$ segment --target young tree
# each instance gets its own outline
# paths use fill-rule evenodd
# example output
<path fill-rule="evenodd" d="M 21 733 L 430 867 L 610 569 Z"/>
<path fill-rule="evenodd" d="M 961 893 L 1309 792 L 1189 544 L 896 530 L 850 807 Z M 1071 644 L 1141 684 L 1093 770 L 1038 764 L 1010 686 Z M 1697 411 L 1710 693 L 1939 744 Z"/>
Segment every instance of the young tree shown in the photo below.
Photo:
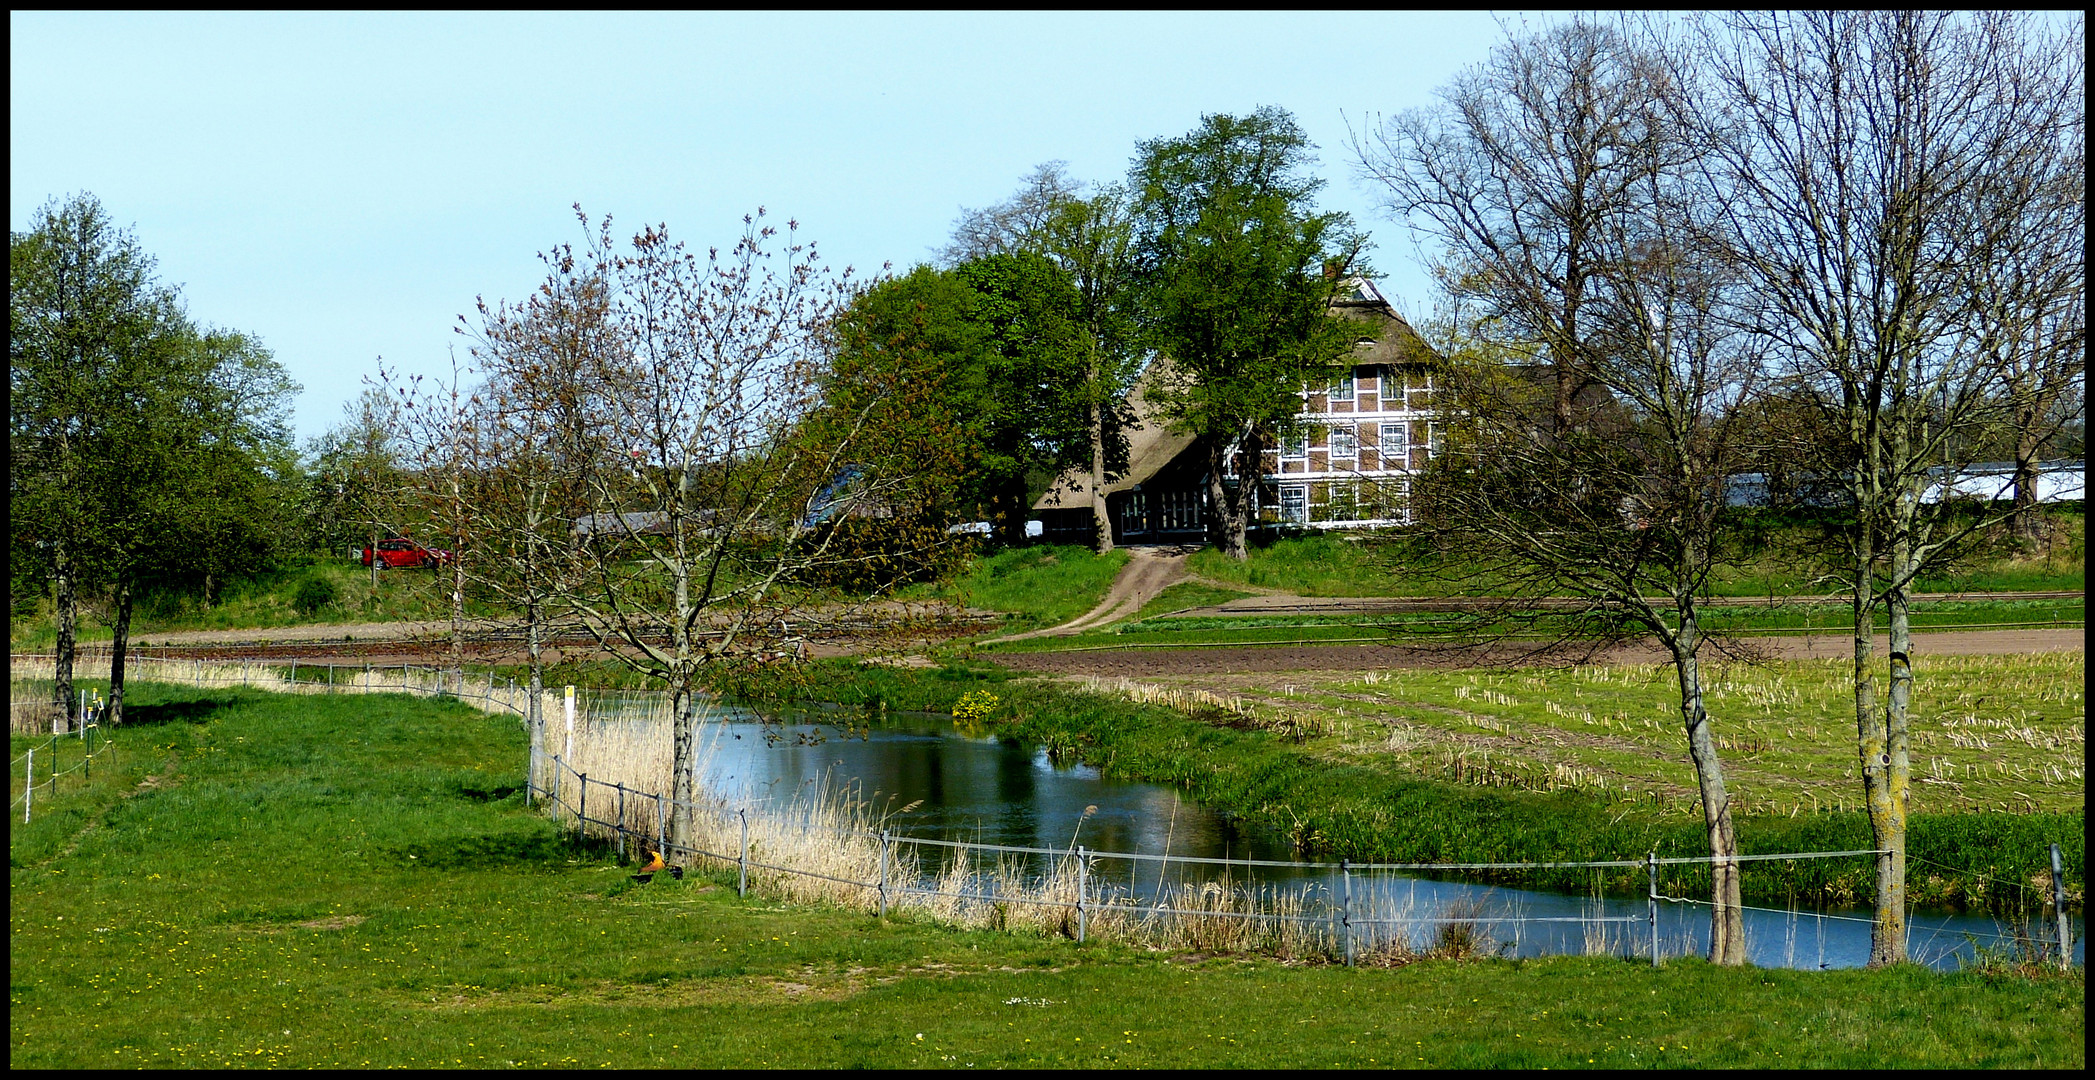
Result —
<path fill-rule="evenodd" d="M 481 544 L 477 563 L 490 590 L 524 613 L 530 689 L 528 724 L 535 750 L 542 748 L 544 667 L 552 604 L 563 591 L 580 584 L 569 544 L 573 523 L 584 514 L 591 472 L 607 458 L 606 399 L 594 376 L 602 359 L 620 353 L 610 316 L 611 287 L 607 267 L 563 245 L 542 256 L 548 277 L 528 299 L 514 305 L 478 303 L 478 327 L 462 322 L 459 331 L 471 336 L 473 358 L 485 376 L 483 432 L 487 441 L 480 471 Z"/>
<path fill-rule="evenodd" d="M 1358 327 L 1328 314 L 1347 276 L 1365 271 L 1360 258 L 1366 242 L 1343 213 L 1315 213 L 1311 201 L 1323 182 L 1306 174 L 1314 147 L 1288 112 L 1269 105 L 1247 116 L 1209 115 L 1186 137 L 1141 142 L 1132 172 L 1135 269 L 1143 342 L 1171 364 L 1172 378 L 1161 380 L 1155 400 L 1172 425 L 1202 437 L 1209 451 L 1209 536 L 1218 549 L 1240 560 L 1248 556 L 1246 537 L 1267 440 L 1294 427 L 1304 386 L 1329 379 L 1358 338 Z"/>
<path fill-rule="evenodd" d="M 1387 186 L 1393 208 L 1447 247 L 1440 275 L 1456 305 L 1479 305 L 1481 342 L 1449 341 L 1446 377 L 1455 391 L 1450 452 L 1436 458 L 1416 495 L 1438 545 L 1465 552 L 1465 561 L 1507 599 L 1484 617 L 1515 620 L 1544 597 L 1572 597 L 1580 607 L 1547 611 L 1561 629 L 1597 641 L 1627 633 L 1655 636 L 1672 655 L 1688 752 L 1697 776 L 1713 864 L 1711 961 L 1744 963 L 1737 837 L 1700 667 L 1708 638 L 1698 605 L 1723 544 L 1728 476 L 1741 461 L 1740 423 L 1755 380 L 1754 357 L 1734 329 L 1737 285 L 1702 237 L 1708 212 L 1687 163 L 1692 153 L 1673 114 L 1685 89 L 1649 41 L 1611 25 L 1579 19 L 1507 41 L 1481 66 L 1457 78 L 1442 109 L 1401 115 L 1358 149 L 1366 172 Z M 1503 362 L 1506 355 L 1547 355 L 1551 368 L 1542 384 Z"/>
<path fill-rule="evenodd" d="M 1834 451 L 1815 471 L 1838 480 L 1850 519 L 1845 560 L 1853 617 L 1854 706 L 1862 780 L 1878 860 L 1871 964 L 1903 960 L 1910 712 L 1914 690 L 1909 602 L 1913 580 L 1986 522 L 1929 497 L 1983 431 L 2015 422 L 2011 341 L 2042 343 L 2049 285 L 2028 296 L 2014 270 L 2028 265 L 2031 245 L 2059 245 L 2058 199 L 2081 203 L 2084 179 L 2076 145 L 2083 97 L 2079 35 L 2046 37 L 2026 15 L 1957 12 L 1735 13 L 1705 21 L 1705 60 L 1715 79 L 1695 141 L 1709 150 L 1707 177 L 1726 248 L 1754 297 L 1756 336 L 1816 404 Z M 1888 685 L 1880 702 L 1872 638 L 1880 605 L 1890 622 Z"/>
<path fill-rule="evenodd" d="M 826 406 L 820 397 L 851 272 L 830 274 L 812 247 L 766 223 L 760 209 L 731 248 L 693 255 L 661 226 L 644 229 L 623 249 L 612 241 L 608 220 L 598 223 L 575 276 L 602 283 L 604 298 L 587 302 L 588 312 L 548 312 L 548 321 L 583 326 L 573 355 L 550 369 L 518 364 L 503 375 L 521 408 L 558 400 L 579 366 L 595 390 L 590 444 L 609 451 L 578 469 L 566 572 L 542 578 L 550 604 L 577 618 L 611 656 L 665 685 L 672 695 L 673 796 L 688 805 L 695 797 L 695 740 L 702 667 L 776 651 L 794 634 L 789 621 L 816 614 L 797 603 L 795 583 L 834 564 L 838 521 L 856 515 L 905 514 L 915 461 L 899 459 L 869 435 L 868 423 L 887 398 L 877 392 L 847 414 Z M 556 295 L 568 289 L 567 272 L 556 265 L 546 287 Z M 687 841 L 689 823 L 679 818 L 676 839 Z"/>

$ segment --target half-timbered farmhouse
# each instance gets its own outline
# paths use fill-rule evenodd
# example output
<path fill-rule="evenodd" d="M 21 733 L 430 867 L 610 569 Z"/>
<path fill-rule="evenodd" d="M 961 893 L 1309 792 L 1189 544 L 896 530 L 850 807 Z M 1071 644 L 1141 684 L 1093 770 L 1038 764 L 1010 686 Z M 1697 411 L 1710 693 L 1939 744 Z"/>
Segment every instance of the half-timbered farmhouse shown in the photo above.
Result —
<path fill-rule="evenodd" d="M 1437 448 L 1432 351 L 1369 281 L 1356 280 L 1347 294 L 1333 305 L 1332 314 L 1364 324 L 1350 372 L 1331 386 L 1302 392 L 1305 435 L 1266 453 L 1256 495 L 1259 523 L 1265 526 L 1360 527 L 1408 523 L 1410 478 Z M 1146 390 L 1167 370 L 1158 364 L 1143 376 L 1129 399 L 1140 424 L 1129 433 L 1129 469 L 1102 488 L 1116 544 L 1192 543 L 1203 541 L 1208 482 L 1208 448 L 1195 435 L 1174 433 L 1148 407 Z M 1088 471 L 1073 470 L 1061 475 L 1034 507 L 1049 539 L 1083 544 L 1091 538 L 1093 504 Z"/>

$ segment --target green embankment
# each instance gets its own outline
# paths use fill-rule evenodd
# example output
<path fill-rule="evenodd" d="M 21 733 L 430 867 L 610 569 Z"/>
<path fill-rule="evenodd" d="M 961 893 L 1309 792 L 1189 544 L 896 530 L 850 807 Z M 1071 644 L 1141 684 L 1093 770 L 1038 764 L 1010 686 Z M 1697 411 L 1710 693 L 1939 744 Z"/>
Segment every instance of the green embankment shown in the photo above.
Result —
<path fill-rule="evenodd" d="M 445 703 L 386 696 L 321 698 L 136 686 L 133 717 L 91 782 L 65 786 L 10 836 L 10 1064 L 16 1068 L 442 1066 L 738 1067 L 1127 1066 L 2080 1067 L 2084 1062 L 2084 977 L 1935 974 L 1920 970 L 1808 972 L 1715 969 L 1692 959 L 1651 968 L 1610 958 L 1415 963 L 1399 970 L 1286 965 L 1244 957 L 1174 956 L 737 898 L 725 872 L 633 887 L 600 849 L 575 849 L 519 798 L 525 738 L 515 723 Z"/>
<path fill-rule="evenodd" d="M 1450 553 L 1392 532 L 1368 537 L 1314 533 L 1257 545 L 1241 563 L 1210 549 L 1195 553 L 1187 563 L 1193 572 L 1215 580 L 1320 597 L 1486 595 L 1499 591 L 1490 580 L 1475 577 L 1475 569 Z M 2036 551 L 2005 545 L 1972 554 L 1961 566 L 1917 580 L 1916 592 L 2062 591 L 2085 588 L 2085 514 L 2077 503 L 2047 510 L 2053 540 Z M 1717 596 L 1748 597 L 1821 595 L 1838 588 L 1837 567 L 1813 564 L 1810 552 L 1836 550 L 1803 519 L 1770 518 L 1749 536 L 1752 544 L 1725 552 L 1711 585 Z"/>
<path fill-rule="evenodd" d="M 1655 850 L 1662 855 L 1706 854 L 1709 846 L 1698 817 L 1649 798 L 1579 789 L 1523 790 L 1516 754 L 1492 763 L 1472 761 L 1464 782 L 1431 778 L 1409 768 L 1341 752 L 1331 734 L 1298 742 L 1283 732 L 1233 725 L 1231 720 L 1070 690 L 989 667 L 952 666 L 928 672 L 839 664 L 826 665 L 808 693 L 849 706 L 946 711 L 969 690 L 985 689 L 1000 696 L 990 720 L 1001 733 L 1098 766 L 1110 775 L 1164 784 L 1294 843 L 1305 856 L 1373 861 L 1529 862 L 1622 859 Z M 1916 903 L 2024 905 L 2048 877 L 2047 845 L 2061 843 L 2071 883 L 2082 880 L 2084 811 L 1915 813 L 1910 826 L 1910 895 Z M 1871 847 L 1866 818 L 1854 810 L 1803 810 L 1791 803 L 1787 811 L 1742 815 L 1737 829 L 1745 853 L 1859 850 Z M 1871 871 L 1862 858 L 1770 863 L 1745 877 L 1748 899 L 1769 904 L 1855 903 L 1869 896 Z M 1611 871 L 1597 882 L 1592 870 L 1543 871 L 1504 880 L 1564 889 L 1643 889 L 1642 869 Z M 1706 874 L 1682 869 L 1675 878 L 1685 890 L 1706 887 Z"/>

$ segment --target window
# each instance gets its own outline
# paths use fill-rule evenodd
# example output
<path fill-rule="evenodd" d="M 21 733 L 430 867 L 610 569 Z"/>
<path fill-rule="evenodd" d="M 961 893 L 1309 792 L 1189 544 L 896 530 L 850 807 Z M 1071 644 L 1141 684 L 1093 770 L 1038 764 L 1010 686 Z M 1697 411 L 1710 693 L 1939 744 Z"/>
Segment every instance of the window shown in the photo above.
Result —
<path fill-rule="evenodd" d="M 1329 435 L 1329 454 L 1332 461 L 1352 460 L 1357 457 L 1357 447 L 1356 432 L 1348 425 L 1347 427 L 1332 429 Z"/>
<path fill-rule="evenodd" d="M 1350 482 L 1330 484 L 1324 520 L 1336 522 L 1361 520 L 1361 516 L 1358 503 L 1358 492 L 1355 484 Z"/>
<path fill-rule="evenodd" d="M 1299 431 L 1283 438 L 1281 445 L 1281 458 L 1286 459 L 1300 460 L 1306 458 L 1308 454 L 1308 440 L 1306 434 Z"/>
<path fill-rule="evenodd" d="M 1405 422 L 1382 423 L 1379 428 L 1378 447 L 1383 468 L 1408 468 L 1409 424 Z"/>
<path fill-rule="evenodd" d="M 1280 488 L 1280 515 L 1282 520 L 1306 525 L 1308 519 L 1308 489 L 1302 485 L 1285 485 Z"/>
<path fill-rule="evenodd" d="M 1352 401 L 1355 396 L 1354 374 L 1349 370 L 1339 379 L 1332 383 L 1328 391 L 1328 398 L 1332 401 Z"/>
<path fill-rule="evenodd" d="M 1199 528 L 1201 524 L 1200 499 L 1196 491 L 1182 489 L 1159 493 L 1159 529 L 1164 530 L 1187 530 Z"/>
<path fill-rule="evenodd" d="M 1438 456 L 1443 448 L 1443 441 L 1444 432 L 1441 424 L 1429 424 L 1428 453 L 1429 457 Z"/>

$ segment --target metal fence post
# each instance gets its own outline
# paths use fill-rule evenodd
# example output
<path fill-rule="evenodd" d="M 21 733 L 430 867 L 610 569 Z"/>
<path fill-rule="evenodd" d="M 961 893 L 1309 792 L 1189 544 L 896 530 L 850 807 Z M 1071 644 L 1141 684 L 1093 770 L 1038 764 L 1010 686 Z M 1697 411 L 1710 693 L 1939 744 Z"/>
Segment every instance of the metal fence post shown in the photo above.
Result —
<path fill-rule="evenodd" d="M 1657 862 L 1655 850 L 1648 855 L 1647 863 L 1648 877 L 1648 914 L 1650 926 L 1651 954 L 1651 964 L 1655 967 L 1659 965 L 1658 896 L 1657 879 Z"/>
<path fill-rule="evenodd" d="M 662 799 L 659 792 L 654 795 L 656 830 L 656 854 L 666 857 L 666 832 Z"/>
<path fill-rule="evenodd" d="M 2055 913 L 2060 955 L 2059 960 L 2062 971 L 2071 970 L 2071 943 L 2070 926 L 2067 914 L 2060 846 L 2054 842 L 2050 847 Z"/>
<path fill-rule="evenodd" d="M 880 833 L 880 844 L 878 869 L 878 916 L 884 918 L 887 913 L 889 901 L 888 897 L 887 870 L 889 856 L 890 834 L 886 829 Z"/>
<path fill-rule="evenodd" d="M 738 892 L 738 897 L 746 896 L 748 869 L 748 829 L 746 809 L 737 809 L 741 824 L 741 846 L 739 859 Z"/>
<path fill-rule="evenodd" d="M 33 758 L 34 752 L 33 748 L 26 752 L 25 777 L 24 815 L 23 821 L 27 825 L 31 820 L 31 806 L 33 798 L 34 785 Z"/>
<path fill-rule="evenodd" d="M 586 773 L 579 773 L 579 779 L 580 791 L 578 796 L 577 817 L 578 836 L 586 842 L 586 809 L 587 789 L 589 781 Z"/>
<path fill-rule="evenodd" d="M 625 807 L 625 790 L 621 781 L 616 785 L 618 794 L 617 805 L 617 827 L 620 862 L 627 861 L 627 845 Z"/>
<path fill-rule="evenodd" d="M 1351 967 L 1354 962 L 1353 939 L 1350 926 L 1350 905 L 1351 889 L 1349 860 L 1342 858 L 1341 866 L 1342 876 L 1341 922 L 1345 963 Z"/>
<path fill-rule="evenodd" d="M 1083 846 L 1077 846 L 1078 893 L 1077 904 L 1078 926 L 1077 940 L 1081 943 L 1085 941 L 1087 908 L 1087 872 L 1088 856 Z"/>

